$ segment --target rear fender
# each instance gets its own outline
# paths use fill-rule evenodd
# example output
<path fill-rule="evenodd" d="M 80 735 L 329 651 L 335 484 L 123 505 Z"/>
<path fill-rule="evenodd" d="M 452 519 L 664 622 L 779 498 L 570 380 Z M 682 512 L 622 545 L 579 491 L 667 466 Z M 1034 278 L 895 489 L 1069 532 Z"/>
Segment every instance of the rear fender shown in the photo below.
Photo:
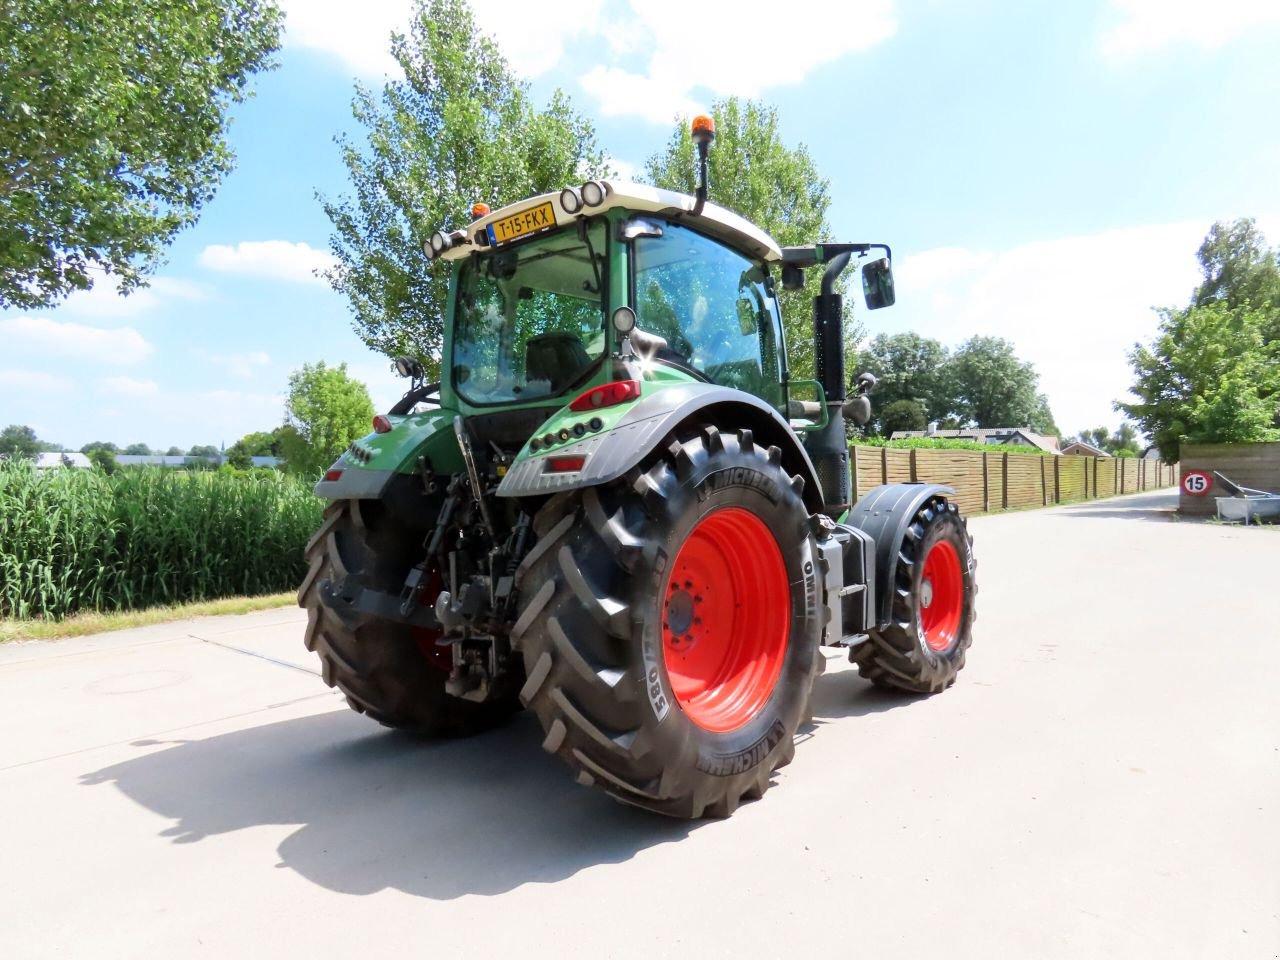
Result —
<path fill-rule="evenodd" d="M 452 424 L 453 410 L 435 410 L 413 415 L 387 415 L 392 427 L 387 433 L 371 433 L 352 442 L 333 464 L 326 476 L 342 471 L 334 480 L 322 479 L 315 487 L 315 495 L 328 499 L 376 499 L 382 497 L 387 487 L 397 475 L 412 474 L 418 472 L 418 459 L 425 456 L 429 462 L 428 468 L 436 473 L 446 474 L 461 471 L 464 466 Z"/>
<path fill-rule="evenodd" d="M 687 382 L 667 386 L 645 393 L 612 428 L 572 443 L 567 447 L 534 454 L 527 445 L 498 488 L 499 497 L 543 496 L 564 491 L 596 486 L 614 481 L 645 459 L 663 438 L 691 422 L 707 422 L 725 430 L 750 429 L 757 444 L 780 447 L 784 469 L 805 479 L 803 497 L 808 510 L 818 513 L 822 508 L 822 495 L 812 461 L 789 426 L 770 405 L 755 396 L 733 389 L 703 382 Z M 547 471 L 548 459 L 569 454 L 586 457 L 582 470 L 555 474 Z"/>
<path fill-rule="evenodd" d="M 948 497 L 956 492 L 951 488 L 935 484 L 913 483 L 899 483 L 878 486 L 859 499 L 849 513 L 846 524 L 869 534 L 875 541 L 875 582 L 878 586 L 875 610 L 878 625 L 885 626 L 890 622 L 894 586 L 901 545 L 912 520 L 920 508 L 931 498 L 937 496 Z"/>

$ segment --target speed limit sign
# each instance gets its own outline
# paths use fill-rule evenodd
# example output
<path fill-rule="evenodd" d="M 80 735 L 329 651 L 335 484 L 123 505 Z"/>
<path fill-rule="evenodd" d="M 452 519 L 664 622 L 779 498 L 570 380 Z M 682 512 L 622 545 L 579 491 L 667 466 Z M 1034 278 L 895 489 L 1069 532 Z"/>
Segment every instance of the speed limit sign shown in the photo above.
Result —
<path fill-rule="evenodd" d="M 1212 479 L 1208 473 L 1201 471 L 1188 471 L 1182 478 L 1181 485 L 1184 492 L 1192 496 L 1204 496 L 1208 494 L 1212 486 Z"/>

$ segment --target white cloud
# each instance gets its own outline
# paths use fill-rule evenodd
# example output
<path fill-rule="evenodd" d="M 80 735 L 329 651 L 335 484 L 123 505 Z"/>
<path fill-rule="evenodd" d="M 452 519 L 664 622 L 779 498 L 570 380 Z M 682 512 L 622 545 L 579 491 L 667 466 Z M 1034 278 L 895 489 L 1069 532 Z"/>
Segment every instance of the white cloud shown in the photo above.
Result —
<path fill-rule="evenodd" d="M 256 375 L 261 368 L 270 366 L 272 358 L 266 353 L 259 350 L 245 353 L 216 354 L 209 357 L 210 362 L 225 368 L 231 376 L 243 379 L 247 379 Z"/>
<path fill-rule="evenodd" d="M 324 279 L 316 275 L 316 271 L 329 269 L 337 263 L 329 253 L 312 247 L 304 242 L 293 243 L 282 240 L 243 241 L 235 245 L 210 245 L 199 254 L 198 263 L 205 268 L 221 272 L 251 275 L 304 283 L 328 285 Z"/>
<path fill-rule="evenodd" d="M 286 16 L 285 44 L 320 51 L 339 57 L 350 70 L 370 78 L 397 74 L 399 68 L 389 53 L 391 31 L 408 32 L 413 11 L 409 0 L 363 0 L 358 5 L 342 0 L 281 0 Z M 555 67 L 563 57 L 565 40 L 596 31 L 604 0 L 559 0 L 553 9 L 529 0 L 476 0 L 470 5 L 480 30 L 496 39 L 505 58 L 520 76 L 532 79 Z"/>
<path fill-rule="evenodd" d="M 1202 220 L 1113 230 L 1094 235 L 1035 242 L 1001 252 L 947 248 L 904 257 L 896 270 L 899 305 L 881 315 L 897 329 L 910 329 L 952 346 L 973 335 L 1001 336 L 1013 342 L 1020 357 L 1035 364 L 1059 427 L 1070 433 L 1100 424 L 1115 426 L 1122 417 L 1110 406 L 1114 400 L 1125 399 L 1132 379 L 1126 356 L 1135 342 L 1150 340 L 1159 322 L 1151 307 L 1184 305 L 1200 277 L 1195 253 L 1209 225 Z"/>
<path fill-rule="evenodd" d="M 868 0 L 823 6 L 820 24 L 811 17 L 780 14 L 776 4 L 735 0 L 708 0 L 694 5 L 685 0 L 630 0 L 630 16 L 603 24 L 598 30 L 614 49 L 651 50 L 643 74 L 615 66 L 596 65 L 579 77 L 585 90 L 597 98 L 604 115 L 636 115 L 656 123 L 668 123 L 674 115 L 696 113 L 695 91 L 707 91 L 712 96 L 734 94 L 753 98 L 768 89 L 800 82 L 813 70 L 846 55 L 871 48 L 893 36 L 897 29 L 892 0 Z"/>
<path fill-rule="evenodd" d="M 630 181 L 634 182 L 639 178 L 645 176 L 642 167 L 617 157 L 605 156 L 606 163 L 612 170 L 611 178 L 620 181 Z"/>
<path fill-rule="evenodd" d="M 368 76 L 380 76 L 398 71 L 398 67 L 389 52 L 392 30 L 407 31 L 411 7 L 408 0 L 363 0 L 359 3 L 352 3 L 347 0 L 283 0 L 280 4 L 286 15 L 284 43 L 288 46 L 318 50 L 338 57 L 354 72 Z"/>
<path fill-rule="evenodd" d="M 135 398 L 152 397 L 157 395 L 159 391 L 158 384 L 153 381 L 139 380 L 127 377 L 121 376 L 117 377 L 102 378 L 97 381 L 97 387 L 100 393 L 116 397 L 122 396 Z"/>
<path fill-rule="evenodd" d="M 603 0 L 559 0 L 553 5 L 521 0 L 477 0 L 471 5 L 478 25 L 482 31 L 496 39 L 503 55 L 519 75 L 528 78 L 539 76 L 556 66 L 563 56 L 565 39 L 594 34 L 604 5 Z"/>
<path fill-rule="evenodd" d="M 1260 28 L 1280 25 L 1280 4 L 1275 0 L 1217 0 L 1211 5 L 1198 0 L 1112 0 L 1112 4 L 1122 19 L 1101 36 L 1101 47 L 1104 55 L 1113 60 L 1126 60 L 1182 43 L 1189 43 L 1207 50 L 1217 49 L 1240 36 Z"/>
<path fill-rule="evenodd" d="M 661 125 L 706 106 L 702 98 L 731 94 L 754 97 L 771 88 L 797 83 L 818 67 L 885 41 L 897 31 L 893 0 L 861 0 L 822 7 L 820 24 L 809 17 L 788 15 L 764 0 L 627 0 L 607 5 L 603 0 L 559 0 L 554 6 L 522 0 L 474 0 L 472 7 L 479 28 L 496 40 L 502 53 L 519 76 L 532 79 L 564 64 L 567 43 L 578 43 L 574 52 L 582 61 L 580 80 L 606 116 L 638 116 Z M 365 0 L 357 5 L 341 0 L 281 0 L 286 14 L 286 45 L 332 53 L 358 74 L 378 77 L 399 72 L 388 52 L 391 30 L 408 31 L 412 10 L 409 0 Z M 642 59 L 643 65 L 618 61 Z"/>
<path fill-rule="evenodd" d="M 643 75 L 629 72 L 620 68 L 597 65 L 578 79 L 585 91 L 596 99 L 599 110 L 604 116 L 637 116 L 656 124 L 670 124 L 679 116 L 696 115 L 704 106 L 689 95 L 688 85 L 677 77 Z"/>
<path fill-rule="evenodd" d="M 45 393 L 49 394 L 70 390 L 73 385 L 69 378 L 41 371 L 22 369 L 0 369 L 0 386 L 28 393 Z"/>
<path fill-rule="evenodd" d="M 127 295 L 120 295 L 116 277 L 100 274 L 95 279 L 91 290 L 74 292 L 57 308 L 58 314 L 109 319 L 131 317 L 154 310 L 173 300 L 200 300 L 207 295 L 206 289 L 197 284 L 180 279 L 159 277 L 152 278 L 147 287 L 138 289 Z"/>
<path fill-rule="evenodd" d="M 137 330 L 128 327 L 107 329 L 68 322 L 61 323 L 44 317 L 29 315 L 21 315 L 0 320 L 0 341 L 9 349 L 26 349 L 34 353 L 64 358 L 71 357 L 88 359 L 107 364 L 125 364 L 138 362 L 153 353 L 153 347 Z"/>

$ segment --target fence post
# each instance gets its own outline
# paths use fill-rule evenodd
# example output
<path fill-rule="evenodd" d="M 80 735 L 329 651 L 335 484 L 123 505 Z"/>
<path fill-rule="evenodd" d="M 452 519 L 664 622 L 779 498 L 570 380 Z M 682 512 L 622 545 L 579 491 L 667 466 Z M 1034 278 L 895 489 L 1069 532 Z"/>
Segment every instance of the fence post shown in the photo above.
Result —
<path fill-rule="evenodd" d="M 911 482 L 917 482 L 917 452 L 915 448 L 910 449 L 909 462 L 909 466 Z"/>
<path fill-rule="evenodd" d="M 1060 480 L 1060 457 L 1054 456 L 1054 504 L 1061 503 Z M 1042 460 L 1046 458 L 1042 457 Z"/>
<path fill-rule="evenodd" d="M 1002 509 L 1007 510 L 1009 493 L 1008 484 L 1008 453 L 1006 452 L 1001 454 L 1002 462 Z"/>
<path fill-rule="evenodd" d="M 1048 506 L 1047 483 L 1047 471 L 1044 461 L 1045 457 L 1040 457 L 1041 463 L 1042 485 L 1042 506 Z"/>
<path fill-rule="evenodd" d="M 881 447 L 881 462 L 882 484 L 888 484 L 887 454 L 887 447 Z"/>
<path fill-rule="evenodd" d="M 982 455 L 983 481 L 983 512 L 990 512 L 990 505 L 989 474 L 988 458 L 989 454 L 983 450 Z"/>

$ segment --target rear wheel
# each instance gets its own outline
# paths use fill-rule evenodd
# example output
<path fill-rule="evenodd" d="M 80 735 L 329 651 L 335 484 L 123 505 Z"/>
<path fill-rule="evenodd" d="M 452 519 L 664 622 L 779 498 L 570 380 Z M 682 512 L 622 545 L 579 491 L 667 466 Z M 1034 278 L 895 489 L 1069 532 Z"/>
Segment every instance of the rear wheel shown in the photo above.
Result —
<path fill-rule="evenodd" d="M 942 497 L 933 497 L 917 511 L 900 546 L 889 626 L 870 632 L 870 638 L 854 650 L 853 657 L 862 676 L 883 687 L 917 693 L 934 693 L 951 685 L 964 665 L 966 652 L 971 644 L 977 590 L 971 537 L 957 507 Z"/>
<path fill-rule="evenodd" d="M 460 736 L 487 729 L 506 719 L 519 707 L 513 696 L 482 704 L 447 695 L 445 685 L 451 660 L 447 649 L 436 647 L 431 633 L 379 618 L 341 616 L 324 604 L 320 596 L 320 586 L 356 573 L 374 589 L 398 593 L 420 547 L 422 536 L 395 523 L 378 501 L 343 500 L 332 503 L 326 510 L 323 524 L 305 548 L 310 567 L 297 600 L 308 612 L 305 645 L 320 657 L 324 682 L 343 691 L 351 708 L 387 726 L 431 735 Z"/>
<path fill-rule="evenodd" d="M 622 801 L 676 817 L 728 816 L 742 800 L 758 797 L 767 789 L 771 772 L 794 756 L 793 736 L 804 714 L 817 664 L 821 620 L 815 550 L 797 478 L 790 478 L 780 466 L 780 451 L 756 447 L 749 431 L 727 436 L 707 425 L 692 436 L 673 437 L 662 456 L 620 482 L 555 498 L 536 518 L 540 539 L 518 573 L 523 609 L 512 632 L 529 676 L 520 698 L 537 714 L 546 733 L 543 746 L 575 768 L 580 783 L 598 785 Z"/>

